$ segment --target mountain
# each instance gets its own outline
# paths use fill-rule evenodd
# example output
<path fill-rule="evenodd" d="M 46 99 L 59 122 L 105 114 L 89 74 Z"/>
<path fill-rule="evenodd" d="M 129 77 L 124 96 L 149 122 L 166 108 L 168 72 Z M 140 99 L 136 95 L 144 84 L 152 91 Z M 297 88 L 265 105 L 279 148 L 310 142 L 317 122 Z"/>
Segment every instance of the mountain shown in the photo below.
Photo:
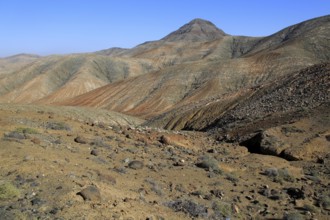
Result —
<path fill-rule="evenodd" d="M 206 99 L 194 107 L 186 106 L 172 110 L 148 122 L 148 126 L 163 127 L 167 129 L 183 130 L 216 130 L 236 132 L 235 136 L 240 137 L 250 132 L 260 129 L 268 128 L 274 126 L 280 122 L 287 123 L 295 118 L 303 117 L 309 110 L 330 102 L 329 90 L 330 86 L 330 62 L 327 63 L 317 64 L 281 77 L 268 83 L 265 83 L 258 87 L 250 88 L 238 92 L 220 96 L 216 99 Z"/>
<path fill-rule="evenodd" d="M 210 41 L 222 38 L 222 37 L 226 36 L 225 32 L 217 28 L 214 24 L 209 21 L 201 19 L 194 19 L 177 30 L 171 33 L 162 39 L 164 41 L 170 42 L 183 41 L 194 41 L 192 42 L 201 41 Z"/>
<path fill-rule="evenodd" d="M 7 74 L 12 72 L 23 67 L 23 66 L 27 64 L 35 61 L 40 58 L 40 56 L 31 54 L 18 54 L 16 55 L 4 58 L 0 58 L 0 78 L 2 74 Z"/>
<path fill-rule="evenodd" d="M 163 49 L 169 46 L 161 40 L 144 44 L 125 52 L 125 57 L 131 56 L 135 58 L 142 57 L 146 59 L 157 60 L 160 56 L 160 51 L 164 51 L 166 58 L 175 56 L 172 65 L 161 65 L 159 70 L 105 86 L 98 89 L 74 98 L 66 100 L 59 104 L 98 107 L 121 112 L 149 119 L 164 114 L 164 118 L 171 117 L 166 115 L 178 114 L 183 109 L 197 109 L 201 107 L 200 103 L 206 104 L 218 99 L 225 99 L 228 105 L 236 100 L 249 95 L 251 90 L 293 74 L 312 65 L 328 61 L 330 50 L 328 45 L 330 28 L 329 15 L 301 23 L 282 30 L 268 37 L 262 38 L 241 37 L 225 35 L 222 39 L 206 42 L 196 42 L 188 43 L 184 55 L 185 59 L 178 58 L 179 54 L 174 52 L 175 45 L 181 48 L 182 42 L 175 43 L 171 41 L 171 50 Z M 203 48 L 209 48 L 208 54 L 197 58 L 196 54 Z M 215 114 L 221 114 L 226 107 L 222 106 Z M 168 121 L 164 119 L 164 123 L 154 123 L 158 125 L 165 126 Z M 175 126 L 167 126 L 167 128 L 175 128 Z M 185 128 L 178 125 L 178 129 Z M 189 54 L 187 50 L 193 50 Z M 177 124 L 179 122 L 171 122 Z"/>
<path fill-rule="evenodd" d="M 136 75 L 142 74 L 153 68 L 150 62 L 142 60 L 116 58 L 112 58 L 93 54 L 74 54 L 76 55 L 58 56 L 51 56 L 39 58 L 33 62 L 24 63 L 18 68 L 0 78 L 0 102 L 23 103 L 42 103 L 46 104 L 72 97 L 82 94 L 112 82 Z"/>
<path fill-rule="evenodd" d="M 0 174 L 0 219 L 232 219 L 305 219 L 328 219 L 330 212 L 330 82 L 330 16 L 324 16 L 293 25 L 266 37 L 233 36 L 224 32 L 208 21 L 197 18 L 159 40 L 146 42 L 130 49 L 112 48 L 92 53 L 41 57 L 23 54 L 0 59 L 0 150 L 1 165 Z"/>
<path fill-rule="evenodd" d="M 329 44 L 330 20 L 330 15 L 306 21 L 286 28 L 270 36 L 264 37 L 258 37 L 232 36 L 219 29 L 211 22 L 200 19 L 193 20 L 158 41 L 147 42 L 130 49 L 113 48 L 91 54 L 80 54 L 64 56 L 53 56 L 40 58 L 35 62 L 29 64 L 5 77 L 1 78 L 0 102 L 33 103 L 85 106 L 103 108 L 137 116 L 154 121 L 159 117 L 170 118 L 174 111 L 176 115 L 189 109 L 199 109 L 201 103 L 208 103 L 220 99 L 226 99 L 227 105 L 249 95 L 251 90 L 273 82 L 311 66 L 329 61 L 330 50 Z M 224 107 L 215 114 L 222 114 Z M 156 124 L 165 126 L 165 122 Z M 166 126 L 174 129 L 176 126 Z M 186 126 L 177 126 L 178 129 Z"/>

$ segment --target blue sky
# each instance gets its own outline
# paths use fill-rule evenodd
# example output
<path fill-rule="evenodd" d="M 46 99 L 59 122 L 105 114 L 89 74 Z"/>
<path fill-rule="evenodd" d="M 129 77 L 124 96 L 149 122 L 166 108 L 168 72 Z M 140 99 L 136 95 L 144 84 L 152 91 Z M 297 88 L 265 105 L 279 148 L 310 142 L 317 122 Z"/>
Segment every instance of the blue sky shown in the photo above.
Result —
<path fill-rule="evenodd" d="M 42 55 L 91 52 L 112 47 L 119 47 L 130 48 L 146 41 L 158 40 L 193 19 L 198 18 L 209 20 L 227 33 L 233 35 L 264 36 L 269 35 L 290 25 L 319 16 L 330 14 L 330 0 L 0 0 L 0 58 L 20 53 L 30 53 Z"/>

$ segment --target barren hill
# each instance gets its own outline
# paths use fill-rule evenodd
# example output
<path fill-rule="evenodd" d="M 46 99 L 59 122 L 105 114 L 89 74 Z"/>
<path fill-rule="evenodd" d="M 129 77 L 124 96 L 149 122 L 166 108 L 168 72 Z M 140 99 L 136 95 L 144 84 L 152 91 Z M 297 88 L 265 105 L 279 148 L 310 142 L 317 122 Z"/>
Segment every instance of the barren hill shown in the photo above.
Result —
<path fill-rule="evenodd" d="M 0 78 L 2 74 L 8 74 L 13 72 L 21 68 L 25 65 L 30 63 L 33 62 L 39 58 L 41 57 L 37 55 L 27 54 L 20 54 L 16 55 L 4 58 L 0 58 Z"/>
<path fill-rule="evenodd" d="M 158 62 L 160 52 L 165 53 L 164 58 L 175 57 L 171 65 L 162 65 L 160 70 L 104 86 L 98 89 L 62 102 L 63 105 L 83 105 L 104 108 L 146 118 L 151 118 L 171 110 L 175 112 L 177 108 L 190 105 L 192 109 L 199 101 L 217 99 L 222 96 L 237 97 L 248 95 L 251 88 L 258 87 L 271 82 L 285 76 L 293 74 L 297 71 L 312 65 L 328 61 L 330 52 L 328 34 L 330 30 L 330 17 L 326 16 L 308 21 L 286 28 L 271 36 L 262 38 L 239 37 L 226 35 L 220 39 L 209 41 L 186 42 L 184 47 L 181 41 L 171 43 L 171 49 L 167 51 L 168 43 L 163 40 L 147 43 L 126 51 L 121 56 L 141 57 Z M 185 48 L 182 57 L 179 52 L 174 52 L 176 46 Z M 196 56 L 200 51 L 204 51 L 204 46 L 209 49 L 205 56 Z M 191 60 L 189 62 L 183 59 Z"/>
<path fill-rule="evenodd" d="M 130 49 L 112 48 L 92 53 L 42 57 L 24 54 L 0 59 L 0 219 L 190 219 L 328 219 L 330 212 L 330 16 L 324 16 L 294 25 L 266 37 L 231 36 L 208 21 L 195 19 L 160 40 L 147 42 Z"/>
<path fill-rule="evenodd" d="M 114 58 L 91 54 L 76 54 L 78 55 L 55 56 L 43 57 L 21 66 L 9 74 L 3 75 L 0 79 L 0 102 L 17 103 L 50 103 L 72 97 L 82 94 L 109 83 L 129 77 L 145 73 L 153 68 L 152 64 L 148 61 L 132 59 Z"/>
<path fill-rule="evenodd" d="M 245 88 L 253 87 L 311 65 L 329 60 L 329 15 L 307 21 L 287 28 L 267 37 L 261 38 L 233 36 L 226 34 L 209 21 L 198 19 L 191 21 L 162 39 L 145 43 L 130 49 L 113 48 L 92 54 L 81 54 L 61 56 L 53 56 L 29 59 L 30 62 L 18 62 L 17 67 L 8 74 L 3 73 L 0 82 L 0 102 L 29 103 L 60 103 L 68 105 L 80 105 L 95 106 L 114 110 L 148 118 L 158 115 L 168 110 L 187 104 L 197 102 L 215 96 L 238 91 Z M 82 95 L 91 90 L 91 94 Z"/>

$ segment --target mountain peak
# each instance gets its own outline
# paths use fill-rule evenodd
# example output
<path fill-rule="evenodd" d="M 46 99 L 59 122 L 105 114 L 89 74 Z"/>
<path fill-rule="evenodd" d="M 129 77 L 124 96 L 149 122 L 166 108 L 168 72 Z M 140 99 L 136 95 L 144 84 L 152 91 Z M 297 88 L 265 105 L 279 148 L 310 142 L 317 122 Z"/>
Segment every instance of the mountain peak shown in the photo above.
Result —
<path fill-rule="evenodd" d="M 221 38 L 226 35 L 223 31 L 219 29 L 211 22 L 203 19 L 197 18 L 196 18 L 181 27 L 177 30 L 171 33 L 162 39 L 162 40 L 171 42 L 178 41 L 207 41 Z"/>

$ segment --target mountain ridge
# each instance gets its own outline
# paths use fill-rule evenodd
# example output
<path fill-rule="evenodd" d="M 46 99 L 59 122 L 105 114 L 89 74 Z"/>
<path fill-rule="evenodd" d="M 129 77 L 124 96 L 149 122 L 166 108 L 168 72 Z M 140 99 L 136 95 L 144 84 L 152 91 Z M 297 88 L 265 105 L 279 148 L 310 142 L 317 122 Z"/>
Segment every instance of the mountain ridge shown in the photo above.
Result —
<path fill-rule="evenodd" d="M 1 102 L 16 102 L 52 104 L 63 103 L 70 105 L 70 100 L 76 104 L 90 105 L 83 100 L 84 94 L 98 88 L 126 88 L 127 94 L 123 93 L 124 89 L 114 89 L 113 94 L 95 104 L 96 99 L 86 98 L 93 102 L 92 106 L 104 107 L 108 106 L 112 110 L 122 111 L 126 113 L 149 118 L 164 113 L 164 111 L 211 97 L 240 91 L 250 87 L 258 86 L 268 81 L 273 80 L 282 75 L 291 74 L 294 69 L 300 69 L 329 59 L 329 39 L 326 35 L 329 31 L 330 16 L 324 16 L 299 23 L 283 29 L 267 37 L 259 38 L 228 35 L 207 20 L 195 19 L 159 40 L 145 43 L 131 49 L 115 48 L 91 54 L 81 54 L 61 56 L 55 58 L 45 57 L 7 76 L 0 79 L 1 86 L 0 97 Z M 57 85 L 47 84 L 64 74 L 69 74 L 66 80 L 60 81 Z M 145 77 L 152 79 L 148 85 L 144 84 Z M 21 80 L 19 84 L 14 84 L 17 77 Z M 41 92 L 34 90 L 39 87 L 45 89 Z M 36 96 L 28 96 L 25 94 L 35 94 L 40 93 Z M 89 79 L 93 86 L 86 85 Z M 72 70 L 73 65 L 77 67 L 76 72 Z M 50 59 L 53 64 L 46 64 Z M 139 95 L 139 90 L 144 92 Z M 207 29 L 203 33 L 202 29 Z M 193 38 L 197 35 L 197 40 Z M 132 89 L 132 94 L 128 91 Z"/>
<path fill-rule="evenodd" d="M 113 48 L 93 53 L 40 57 L 20 55 L 0 60 L 0 153 L 1 157 L 0 182 L 0 217 L 7 219 L 215 219 L 302 219 L 307 218 L 326 219 L 330 214 L 330 135 L 330 16 L 306 21 L 286 28 L 266 37 L 233 36 L 226 34 L 207 21 L 194 20 L 159 40 L 143 43 L 131 49 Z"/>

